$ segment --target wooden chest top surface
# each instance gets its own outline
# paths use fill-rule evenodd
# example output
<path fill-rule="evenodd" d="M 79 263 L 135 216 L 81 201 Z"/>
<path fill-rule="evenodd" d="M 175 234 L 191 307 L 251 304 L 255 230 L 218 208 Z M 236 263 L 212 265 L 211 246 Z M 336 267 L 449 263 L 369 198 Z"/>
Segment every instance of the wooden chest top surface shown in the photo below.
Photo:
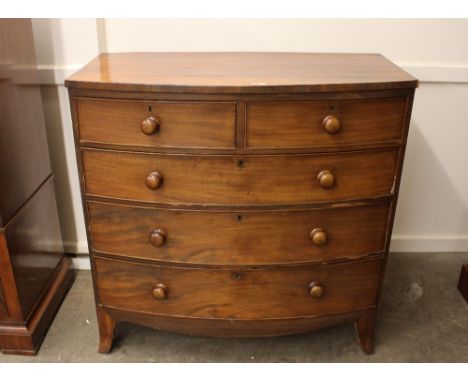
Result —
<path fill-rule="evenodd" d="M 306 53 L 214 53 L 178 52 L 180 53 L 112 53 L 102 54 L 93 60 L 82 69 L 67 79 L 66 83 L 67 87 L 89 88 L 104 90 L 171 92 L 226 93 L 280 93 L 351 91 L 415 88 L 418 83 L 415 78 L 379 54 Z"/>

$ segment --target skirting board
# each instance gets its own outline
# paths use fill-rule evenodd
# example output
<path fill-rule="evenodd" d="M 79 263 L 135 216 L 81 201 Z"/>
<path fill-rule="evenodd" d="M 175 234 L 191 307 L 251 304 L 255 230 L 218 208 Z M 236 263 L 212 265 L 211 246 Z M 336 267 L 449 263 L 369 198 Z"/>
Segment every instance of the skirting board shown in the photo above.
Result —
<path fill-rule="evenodd" d="M 428 236 L 404 235 L 393 235 L 390 247 L 390 252 L 440 252 L 444 253 L 461 252 L 468 252 L 468 236 L 438 236 L 434 235 Z"/>
<path fill-rule="evenodd" d="M 78 255 L 75 257 L 71 258 L 73 267 L 74 269 L 83 270 L 89 270 L 91 269 L 90 260 L 88 256 L 89 255 Z"/>
<path fill-rule="evenodd" d="M 87 255 L 89 252 L 88 246 L 87 242 L 80 242 L 64 241 L 63 244 L 65 252 L 66 253 L 80 255 Z"/>
<path fill-rule="evenodd" d="M 390 248 L 390 252 L 433 252 L 443 253 L 464 252 L 468 252 L 468 237 L 461 236 L 453 237 L 443 237 L 405 236 L 395 235 L 392 239 Z M 77 244 L 70 243 L 66 243 L 67 253 L 77 253 L 76 257 L 71 258 L 74 268 L 83 270 L 90 269 L 90 263 L 88 255 L 88 248 L 86 243 Z M 80 251 L 72 250 L 77 248 L 81 249 Z"/>

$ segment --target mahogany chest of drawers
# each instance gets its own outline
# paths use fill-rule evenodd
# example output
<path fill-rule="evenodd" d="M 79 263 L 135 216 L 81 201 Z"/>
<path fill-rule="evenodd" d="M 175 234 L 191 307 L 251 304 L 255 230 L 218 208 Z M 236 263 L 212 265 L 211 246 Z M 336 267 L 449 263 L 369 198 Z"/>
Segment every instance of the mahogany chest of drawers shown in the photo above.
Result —
<path fill-rule="evenodd" d="M 388 252 L 416 80 L 380 55 L 348 54 L 226 53 L 118 53 L 101 55 L 66 81 L 69 91 L 91 258 L 100 335 L 99 351 L 107 353 L 111 349 L 116 322 L 126 321 L 166 330 L 198 335 L 251 337 L 282 335 L 303 332 L 342 322 L 354 321 L 363 351 L 373 352 L 375 318 Z"/>

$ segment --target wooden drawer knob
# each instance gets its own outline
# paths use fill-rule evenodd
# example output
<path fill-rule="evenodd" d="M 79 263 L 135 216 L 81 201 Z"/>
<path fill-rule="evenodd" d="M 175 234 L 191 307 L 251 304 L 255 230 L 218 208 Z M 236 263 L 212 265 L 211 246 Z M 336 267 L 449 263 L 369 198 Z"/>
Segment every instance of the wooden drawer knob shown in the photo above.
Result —
<path fill-rule="evenodd" d="M 322 121 L 322 125 L 325 131 L 330 134 L 334 134 L 338 132 L 341 128 L 341 124 L 339 119 L 335 116 L 331 115 L 327 115 Z"/>
<path fill-rule="evenodd" d="M 160 247 L 165 244 L 166 240 L 166 233 L 165 231 L 160 229 L 156 229 L 150 234 L 150 238 L 149 239 L 151 244 L 155 247 Z"/>
<path fill-rule="evenodd" d="M 162 177 L 158 172 L 152 172 L 148 174 L 145 180 L 145 183 L 148 188 L 152 190 L 156 190 L 157 189 L 161 186 L 163 178 Z"/>
<path fill-rule="evenodd" d="M 335 178 L 333 174 L 328 170 L 323 170 L 317 175 L 317 179 L 319 183 L 322 188 L 327 189 L 333 187 L 335 183 Z"/>
<path fill-rule="evenodd" d="M 147 135 L 151 135 L 156 133 L 159 129 L 159 122 L 155 117 L 151 116 L 150 116 L 146 118 L 141 122 L 140 127 L 143 133 Z"/>
<path fill-rule="evenodd" d="M 314 229 L 310 231 L 309 237 L 311 241 L 312 241 L 314 245 L 321 246 L 326 244 L 328 239 L 327 234 L 322 228 L 314 228 Z"/>
<path fill-rule="evenodd" d="M 324 289 L 317 281 L 313 281 L 309 284 L 309 288 L 310 294 L 311 296 L 316 299 L 321 298 L 324 294 Z"/>
<path fill-rule="evenodd" d="M 157 300 L 163 300 L 167 298 L 168 291 L 166 286 L 164 284 L 160 283 L 153 288 L 152 293 L 153 297 Z"/>

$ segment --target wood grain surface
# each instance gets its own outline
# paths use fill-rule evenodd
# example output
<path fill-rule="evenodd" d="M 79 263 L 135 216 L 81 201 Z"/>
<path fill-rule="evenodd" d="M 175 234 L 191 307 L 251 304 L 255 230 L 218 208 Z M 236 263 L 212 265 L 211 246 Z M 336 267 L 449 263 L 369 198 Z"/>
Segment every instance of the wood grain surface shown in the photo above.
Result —
<path fill-rule="evenodd" d="M 169 53 L 153 53 L 103 53 L 65 81 L 67 87 L 89 88 L 100 90 L 204 93 L 272 93 L 292 92 L 378 90 L 417 87 L 416 79 L 379 54 L 303 53 L 204 53 L 187 52 Z"/>
<path fill-rule="evenodd" d="M 237 271 L 233 270 L 173 267 L 145 265 L 94 257 L 97 280 L 99 302 L 105 306 L 141 312 L 191 317 L 247 319 L 298 317 L 329 314 L 361 309 L 373 305 L 376 298 L 381 262 L 377 260 L 356 263 L 291 269 L 261 269 Z M 310 296 L 308 285 L 316 279 L 325 289 L 325 294 L 320 299 L 315 299 Z M 156 300 L 152 295 L 152 289 L 161 282 L 168 288 L 168 297 L 162 301 Z"/>
<path fill-rule="evenodd" d="M 368 353 L 373 352 L 376 310 L 381 291 L 392 228 L 415 87 L 418 81 L 379 54 L 251 53 L 104 53 L 66 81 L 69 90 L 87 231 L 91 252 L 100 335 L 99 352 L 110 352 L 117 322 L 126 321 L 189 334 L 238 337 L 271 336 L 302 332 L 354 319 L 362 349 Z"/>
<path fill-rule="evenodd" d="M 357 258 L 384 251 L 386 226 L 388 218 L 389 205 L 384 203 L 346 208 L 328 208 L 297 211 L 266 211 L 260 212 L 244 211 L 236 212 L 176 210 L 148 208 L 93 202 L 88 202 L 91 236 L 94 251 L 142 259 L 154 260 L 163 262 L 218 265 L 235 265 L 239 266 L 317 262 Z M 319 226 L 326 232 L 328 239 L 326 244 L 320 246 L 314 245 L 309 236 L 310 232 Z M 156 230 L 163 230 L 166 235 L 165 242 L 160 246 L 156 247 L 150 243 L 150 235 Z"/>
<path fill-rule="evenodd" d="M 228 148 L 233 149 L 235 145 L 236 103 L 228 102 L 169 102 L 133 101 L 80 98 L 76 100 L 79 121 L 80 139 L 84 141 L 123 145 L 133 145 L 149 147 L 180 147 L 203 148 Z M 141 121 L 150 116 L 154 117 L 159 123 L 159 130 L 151 135 L 144 134 L 140 127 Z"/>
<path fill-rule="evenodd" d="M 5 297 L 4 295 L 2 281 L 0 276 L 0 319 L 1 319 L 8 316 L 8 309 L 6 303 Z"/>
<path fill-rule="evenodd" d="M 391 150 L 320 155 L 224 156 L 205 156 L 142 154 L 87 149 L 82 151 L 84 163 L 86 191 L 87 195 L 96 195 L 131 200 L 173 204 L 267 205 L 306 203 L 346 200 L 384 196 L 392 193 L 398 151 Z M 322 188 L 316 177 L 324 169 L 331 171 L 335 178 L 335 186 L 326 189 Z M 155 171 L 163 177 L 162 185 L 156 190 L 150 190 L 145 185 L 145 180 L 148 174 Z"/>
<path fill-rule="evenodd" d="M 69 262 L 64 256 L 53 178 L 51 170 L 41 96 L 37 72 L 32 24 L 30 19 L 0 19 L 0 247 L 0 352 L 32 355 L 36 353 L 66 292 L 72 283 L 74 275 Z"/>
<path fill-rule="evenodd" d="M 247 135 L 246 146 L 252 148 L 320 147 L 360 144 L 382 143 L 401 140 L 406 106 L 406 99 L 373 100 L 341 101 L 332 100 L 328 101 L 262 102 L 252 102 L 247 104 Z M 340 122 L 340 129 L 332 134 L 326 132 L 323 125 L 323 120 L 328 116 L 335 116 Z"/>
<path fill-rule="evenodd" d="M 329 315 L 293 318 L 259 319 L 255 320 L 245 319 L 236 319 L 228 318 L 224 319 L 208 318 L 197 318 L 178 316 L 171 316 L 151 313 L 151 314 L 105 307 L 107 308 L 102 308 L 111 315 L 113 319 L 125 322 L 129 321 L 134 323 L 151 327 L 161 330 L 165 330 L 190 335 L 201 336 L 246 338 L 282 336 L 291 334 L 302 333 L 344 323 L 357 319 L 365 314 L 366 310 L 350 311 L 343 313 Z"/>
<path fill-rule="evenodd" d="M 22 311 L 22 320 L 26 319 L 42 294 L 54 271 L 63 257 L 63 245 L 56 203 L 53 178 L 49 178 L 47 182 L 42 186 L 16 215 L 14 220 L 10 221 L 5 230 L 5 237 L 8 244 L 8 258 L 11 264 L 15 285 Z"/>

